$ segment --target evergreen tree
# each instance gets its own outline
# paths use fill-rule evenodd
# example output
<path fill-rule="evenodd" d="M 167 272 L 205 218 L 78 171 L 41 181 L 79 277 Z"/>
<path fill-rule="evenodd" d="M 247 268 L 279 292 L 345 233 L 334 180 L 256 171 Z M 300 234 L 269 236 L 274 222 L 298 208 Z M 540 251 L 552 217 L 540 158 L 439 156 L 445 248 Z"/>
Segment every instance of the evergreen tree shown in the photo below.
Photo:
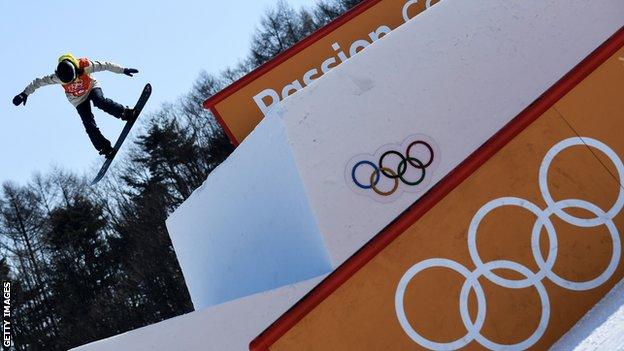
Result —
<path fill-rule="evenodd" d="M 54 297 L 53 304 L 59 319 L 61 338 L 72 341 L 68 345 L 57 344 L 60 349 L 76 346 L 111 335 L 111 322 L 107 315 L 111 287 L 115 285 L 115 268 L 118 266 L 110 253 L 103 231 L 107 224 L 101 206 L 81 195 L 74 195 L 62 205 L 52 210 L 49 219 L 49 229 L 45 237 L 46 250 L 49 257 L 48 273 L 50 277 L 49 288 Z"/>

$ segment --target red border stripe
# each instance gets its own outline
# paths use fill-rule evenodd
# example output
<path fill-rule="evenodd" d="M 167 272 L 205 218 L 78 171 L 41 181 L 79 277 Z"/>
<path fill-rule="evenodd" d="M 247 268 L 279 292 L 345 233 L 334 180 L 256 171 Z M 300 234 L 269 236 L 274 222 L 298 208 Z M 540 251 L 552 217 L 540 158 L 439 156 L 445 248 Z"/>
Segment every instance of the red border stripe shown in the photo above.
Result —
<path fill-rule="evenodd" d="M 322 302 L 394 240 L 501 149 L 603 63 L 624 45 L 624 26 L 610 38 L 547 91 L 518 115 L 452 171 L 426 194 L 403 213 L 318 285 L 249 344 L 251 351 L 265 351 Z"/>
<path fill-rule="evenodd" d="M 240 143 L 235 137 L 228 125 L 225 122 L 220 114 L 217 109 L 214 106 L 209 109 L 211 110 L 217 121 L 219 123 L 226 134 L 228 138 L 234 147 L 237 147 Z"/>

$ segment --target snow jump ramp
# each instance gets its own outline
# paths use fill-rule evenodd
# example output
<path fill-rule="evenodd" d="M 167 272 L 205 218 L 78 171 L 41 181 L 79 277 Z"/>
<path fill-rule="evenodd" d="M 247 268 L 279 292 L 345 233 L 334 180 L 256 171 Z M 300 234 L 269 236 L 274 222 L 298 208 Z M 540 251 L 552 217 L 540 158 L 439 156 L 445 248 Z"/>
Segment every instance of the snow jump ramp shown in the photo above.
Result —
<path fill-rule="evenodd" d="M 268 350 L 546 349 L 559 339 L 622 278 L 623 178 L 624 84 L 624 6 L 618 1 L 469 2 L 446 0 L 432 7 L 280 104 L 184 204 L 170 218 L 167 223 L 193 302 L 198 311 L 79 348 L 83 350 L 158 350 L 173 347 L 189 350 L 245 350 Z"/>

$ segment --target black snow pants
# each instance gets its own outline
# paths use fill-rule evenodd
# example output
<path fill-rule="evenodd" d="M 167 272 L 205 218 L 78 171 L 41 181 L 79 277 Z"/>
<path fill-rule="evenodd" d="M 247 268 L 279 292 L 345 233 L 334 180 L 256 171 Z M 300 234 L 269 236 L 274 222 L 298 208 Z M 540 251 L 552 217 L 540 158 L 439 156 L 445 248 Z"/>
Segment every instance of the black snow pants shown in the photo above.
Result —
<path fill-rule="evenodd" d="M 99 151 L 106 148 L 107 149 L 112 147 L 110 141 L 105 138 L 97 126 L 91 107 L 91 103 L 92 101 L 94 106 L 117 118 L 121 118 L 124 111 L 124 106 L 110 99 L 104 97 L 101 88 L 93 88 L 89 94 L 86 100 L 76 107 L 86 131 L 94 147 Z"/>

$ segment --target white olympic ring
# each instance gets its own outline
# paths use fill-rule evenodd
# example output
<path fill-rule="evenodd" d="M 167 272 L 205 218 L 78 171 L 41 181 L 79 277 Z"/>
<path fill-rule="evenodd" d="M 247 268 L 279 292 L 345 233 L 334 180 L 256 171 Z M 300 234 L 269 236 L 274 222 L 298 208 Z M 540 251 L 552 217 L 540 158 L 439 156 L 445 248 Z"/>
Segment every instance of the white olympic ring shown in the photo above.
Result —
<path fill-rule="evenodd" d="M 539 184 L 542 195 L 548 206 L 553 208 L 556 215 L 567 223 L 581 227 L 593 227 L 604 224 L 605 220 L 598 217 L 591 219 L 585 219 L 574 217 L 564 212 L 560 207 L 556 205 L 548 189 L 547 180 L 547 173 L 550 165 L 556 154 L 569 147 L 577 145 L 587 145 L 600 150 L 609 157 L 616 167 L 620 181 L 624 178 L 624 166 L 617 154 L 613 150 L 603 143 L 597 140 L 590 138 L 570 138 L 560 142 L 548 151 L 542 163 L 539 173 Z M 621 211 L 624 206 L 624 193 L 620 187 L 619 194 L 615 204 L 606 214 L 607 218 L 612 219 Z M 576 206 L 578 200 L 567 200 L 572 202 Z"/>
<path fill-rule="evenodd" d="M 409 268 L 399 281 L 395 297 L 395 310 L 401 327 L 412 340 L 422 346 L 434 350 L 454 350 L 465 346 L 474 340 L 488 349 L 522 350 L 531 347 L 542 337 L 548 325 L 550 314 L 550 304 L 548 295 L 542 281 L 545 277 L 559 286 L 570 290 L 581 291 L 592 289 L 601 285 L 611 277 L 619 264 L 621 253 L 620 235 L 612 219 L 624 208 L 624 193 L 621 188 L 616 202 L 609 211 L 604 211 L 594 204 L 580 199 L 553 200 L 548 188 L 547 176 L 550 165 L 557 154 L 566 148 L 577 145 L 585 145 L 599 150 L 609 157 L 617 169 L 620 184 L 624 184 L 624 165 L 616 153 L 605 144 L 595 139 L 584 137 L 573 137 L 562 141 L 553 146 L 546 154 L 539 169 L 539 187 L 547 206 L 544 210 L 527 200 L 514 197 L 504 197 L 493 200 L 481 207 L 474 216 L 469 226 L 467 239 L 470 256 L 476 267 L 474 272 L 457 262 L 442 258 L 434 258 L 422 261 Z M 467 331 L 466 335 L 452 342 L 440 343 L 429 340 L 418 334 L 408 321 L 404 308 L 404 300 L 406 288 L 415 275 L 424 270 L 433 267 L 444 267 L 456 271 L 466 278 L 460 292 L 460 316 Z M 533 286 L 537 290 L 542 305 L 540 321 L 535 331 L 524 341 L 514 344 L 498 344 L 486 338 L 480 331 L 484 323 L 486 312 L 486 303 L 484 291 L 478 280 L 481 275 L 497 285 L 511 289 L 520 289 Z M 504 206 L 516 206 L 532 212 L 537 218 L 531 232 L 531 250 L 539 270 L 536 274 L 528 268 L 516 262 L 505 260 L 498 260 L 484 263 L 478 253 L 476 237 L 479 224 L 487 214 L 495 209 Z M 564 279 L 553 271 L 558 249 L 557 233 L 550 219 L 553 214 L 568 223 L 580 227 L 595 227 L 603 225 L 608 229 L 612 242 L 612 256 L 608 266 L 599 276 L 589 281 L 577 282 Z M 585 219 L 572 216 L 563 211 L 568 208 L 581 208 L 594 214 L 595 218 Z M 468 308 L 468 297 L 470 290 L 474 290 L 477 300 L 477 316 L 473 323 Z M 517 280 L 506 279 L 494 273 L 497 268 L 515 271 L 526 278 Z M 549 241 L 549 251 L 545 259 L 542 254 L 540 244 L 540 235 L 543 227 L 546 231 Z"/>

